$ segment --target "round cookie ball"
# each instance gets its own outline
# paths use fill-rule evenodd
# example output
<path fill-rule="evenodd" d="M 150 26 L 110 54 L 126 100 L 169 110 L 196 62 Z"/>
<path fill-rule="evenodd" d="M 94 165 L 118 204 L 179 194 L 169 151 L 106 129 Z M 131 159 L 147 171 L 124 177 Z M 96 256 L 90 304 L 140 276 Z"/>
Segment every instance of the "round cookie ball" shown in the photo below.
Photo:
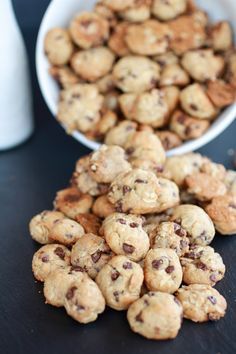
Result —
<path fill-rule="evenodd" d="M 182 321 L 182 315 L 183 311 L 181 305 L 173 295 L 165 293 L 159 292 L 149 292 L 139 299 L 132 304 L 129 308 L 127 314 L 127 318 L 130 326 L 133 331 L 149 339 L 161 340 L 175 338 L 177 335 L 180 329 Z"/>
<path fill-rule="evenodd" d="M 117 145 L 123 147 L 125 146 L 126 142 L 133 134 L 136 131 L 137 127 L 137 123 L 128 120 L 124 120 L 119 123 L 106 134 L 105 140 L 105 144 L 110 145 Z"/>
<path fill-rule="evenodd" d="M 187 7 L 187 0 L 170 0 L 166 1 L 160 0 L 154 0 L 152 7 L 152 12 L 154 16 L 163 21 L 168 21 L 172 19 L 173 19 L 186 11 Z"/>
<path fill-rule="evenodd" d="M 104 296 L 106 300 L 107 305 L 116 310 L 124 310 L 128 308 L 130 304 L 139 298 L 141 289 L 143 282 L 143 271 L 139 264 L 133 262 L 128 258 L 124 256 L 120 255 L 114 257 L 101 269 L 96 278 L 96 281 Z"/>
<path fill-rule="evenodd" d="M 66 218 L 62 219 L 55 222 L 51 230 L 51 238 L 55 241 L 59 243 L 61 243 L 65 245 L 71 245 L 75 243 L 76 241 L 84 235 L 84 229 L 80 224 L 73 220 Z"/>
<path fill-rule="evenodd" d="M 73 52 L 73 45 L 68 32 L 67 30 L 60 28 L 54 28 L 47 32 L 44 42 L 44 49 L 50 63 L 54 65 L 64 65 L 68 63 Z"/>

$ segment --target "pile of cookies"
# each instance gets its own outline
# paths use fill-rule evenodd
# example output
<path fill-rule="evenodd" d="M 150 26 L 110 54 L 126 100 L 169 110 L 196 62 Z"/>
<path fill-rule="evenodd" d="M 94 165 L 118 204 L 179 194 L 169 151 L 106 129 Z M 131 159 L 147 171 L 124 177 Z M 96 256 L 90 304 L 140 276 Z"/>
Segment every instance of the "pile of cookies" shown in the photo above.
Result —
<path fill-rule="evenodd" d="M 233 38 L 231 26 L 226 20 L 212 24 L 205 12 L 195 6 L 192 0 L 102 0 L 95 5 L 93 11 L 76 14 L 67 28 L 52 28 L 45 37 L 45 52 L 50 63 L 49 72 L 58 82 L 61 87 L 57 118 L 65 127 L 68 132 L 80 131 L 90 139 L 103 142 L 108 145 L 122 145 L 123 141 L 119 141 L 119 136 L 131 130 L 146 130 L 154 132 L 161 140 L 166 151 L 176 147 L 188 140 L 198 138 L 203 135 L 222 109 L 235 101 L 236 77 L 236 53 L 233 46 Z"/>
<path fill-rule="evenodd" d="M 122 147 L 102 145 L 100 149 L 78 160 L 69 186 L 57 193 L 54 202 L 54 210 L 43 212 L 33 217 L 30 223 L 30 233 L 33 239 L 43 245 L 33 256 L 32 267 L 35 278 L 44 283 L 44 293 L 47 303 L 57 307 L 64 306 L 68 314 L 80 323 L 86 323 L 96 320 L 97 316 L 105 310 L 105 305 L 119 311 L 127 309 L 127 319 L 132 330 L 148 338 L 155 339 L 166 339 L 176 337 L 181 326 L 182 317 L 197 322 L 218 320 L 225 315 L 227 305 L 225 299 L 213 286 L 225 276 L 225 266 L 221 257 L 210 245 L 215 235 L 215 229 L 223 235 L 236 234 L 236 172 L 227 170 L 222 166 L 197 153 L 166 158 L 161 142 L 154 133 L 145 131 L 133 132 L 131 145 L 125 151 Z"/>

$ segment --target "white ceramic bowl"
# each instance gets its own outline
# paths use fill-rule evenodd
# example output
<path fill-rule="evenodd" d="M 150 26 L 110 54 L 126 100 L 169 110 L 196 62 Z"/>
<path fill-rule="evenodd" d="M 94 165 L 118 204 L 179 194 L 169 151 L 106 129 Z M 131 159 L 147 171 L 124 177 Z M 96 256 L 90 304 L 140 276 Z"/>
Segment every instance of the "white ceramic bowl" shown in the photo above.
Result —
<path fill-rule="evenodd" d="M 97 1 L 95 0 L 52 0 L 43 18 L 39 31 L 36 48 L 36 68 L 40 87 L 44 98 L 52 114 L 56 116 L 57 110 L 59 90 L 58 86 L 54 79 L 48 74 L 49 63 L 44 53 L 43 45 L 45 35 L 49 29 L 57 26 L 66 27 L 75 13 L 85 10 L 91 10 L 93 6 Z M 210 127 L 204 135 L 197 139 L 189 141 L 181 145 L 181 146 L 168 151 L 168 156 L 172 155 L 181 154 L 196 150 L 211 141 L 227 128 L 236 116 L 236 104 L 234 104 L 225 109 Z M 233 27 L 236 36 L 236 0 L 198 0 L 195 2 L 207 12 L 214 21 L 225 19 L 229 20 Z M 76 131 L 72 134 L 75 139 L 93 150 L 99 148 L 100 144 L 88 139 L 82 134 Z"/>

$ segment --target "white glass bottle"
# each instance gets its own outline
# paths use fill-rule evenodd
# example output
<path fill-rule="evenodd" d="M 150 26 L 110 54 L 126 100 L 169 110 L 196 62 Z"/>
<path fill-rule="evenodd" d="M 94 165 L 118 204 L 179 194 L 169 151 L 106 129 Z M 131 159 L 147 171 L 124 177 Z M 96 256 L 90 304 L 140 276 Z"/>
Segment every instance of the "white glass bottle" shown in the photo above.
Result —
<path fill-rule="evenodd" d="M 32 101 L 28 63 L 26 51 L 21 33 L 15 17 L 12 5 L 11 0 L 0 0 L 0 150 L 8 149 L 17 145 L 26 140 L 31 134 L 33 130 L 33 124 Z"/>

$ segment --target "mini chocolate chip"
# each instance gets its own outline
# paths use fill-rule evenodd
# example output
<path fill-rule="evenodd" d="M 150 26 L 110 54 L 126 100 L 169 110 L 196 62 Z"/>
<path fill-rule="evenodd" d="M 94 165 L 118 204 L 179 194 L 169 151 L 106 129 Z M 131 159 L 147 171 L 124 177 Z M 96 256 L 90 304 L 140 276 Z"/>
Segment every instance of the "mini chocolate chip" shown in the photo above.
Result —
<path fill-rule="evenodd" d="M 120 292 L 116 291 L 114 293 L 113 291 L 114 298 L 115 296 L 115 301 L 118 302 L 119 300 L 119 293 Z"/>
<path fill-rule="evenodd" d="M 152 263 L 152 267 L 156 269 L 159 269 L 163 263 L 163 260 L 161 259 L 157 260 L 153 260 Z"/>
<path fill-rule="evenodd" d="M 194 104 L 190 104 L 190 108 L 193 110 L 197 111 L 198 109 L 198 107 Z"/>
<path fill-rule="evenodd" d="M 80 99 L 79 98 L 82 96 L 80 94 L 76 93 L 75 93 L 71 96 L 74 98 Z"/>
<path fill-rule="evenodd" d="M 42 262 L 47 263 L 49 261 L 49 257 L 50 256 L 46 255 L 41 258 Z"/>
<path fill-rule="evenodd" d="M 132 263 L 127 261 L 127 262 L 124 263 L 123 266 L 124 269 L 132 269 L 133 267 L 132 268 Z"/>
<path fill-rule="evenodd" d="M 150 297 L 155 296 L 155 292 L 152 292 L 152 291 L 148 293 L 149 298 Z"/>
<path fill-rule="evenodd" d="M 214 306 L 217 302 L 217 299 L 213 296 L 208 296 L 207 298 Z"/>
<path fill-rule="evenodd" d="M 182 226 L 178 225 L 180 224 L 174 223 L 174 228 L 175 234 L 176 234 L 181 237 L 185 236 L 186 234 L 185 230 L 180 227 Z"/>
<path fill-rule="evenodd" d="M 133 222 L 128 225 L 132 228 L 136 228 L 140 225 L 137 223 Z"/>
<path fill-rule="evenodd" d="M 85 270 L 80 266 L 71 266 L 69 274 L 72 274 L 73 271 L 78 272 L 82 272 Z"/>
<path fill-rule="evenodd" d="M 155 87 L 157 83 L 157 80 L 154 78 L 153 77 L 150 81 L 150 84 L 153 86 L 151 87 Z"/>
<path fill-rule="evenodd" d="M 81 305 L 77 304 L 76 307 L 76 311 L 79 312 L 85 310 L 85 307 Z"/>
<path fill-rule="evenodd" d="M 125 220 L 121 218 L 120 218 L 116 220 L 118 221 L 116 222 L 119 222 L 121 224 L 126 224 L 126 220 Z"/>
<path fill-rule="evenodd" d="M 217 278 L 215 274 L 211 274 L 209 278 L 211 281 L 215 283 L 217 280 Z"/>
<path fill-rule="evenodd" d="M 60 259 L 64 260 L 65 256 L 65 252 L 62 247 L 57 247 L 54 251 L 54 252 Z"/>
<path fill-rule="evenodd" d="M 174 223 L 179 224 L 181 224 L 181 219 L 176 219 L 175 218 Z"/>
<path fill-rule="evenodd" d="M 164 170 L 163 166 L 156 166 L 155 169 L 157 173 L 162 173 Z"/>
<path fill-rule="evenodd" d="M 92 24 L 92 21 L 90 20 L 83 20 L 85 21 L 81 21 L 81 23 L 80 23 L 82 27 L 87 28 Z"/>
<path fill-rule="evenodd" d="M 186 118 L 184 114 L 180 114 L 176 117 L 178 118 L 176 119 L 178 123 L 183 124 L 184 123 Z"/>
<path fill-rule="evenodd" d="M 170 274 L 174 271 L 175 267 L 173 266 L 169 266 L 165 269 L 166 273 Z"/>
<path fill-rule="evenodd" d="M 123 206 L 121 201 L 117 201 L 116 206 L 115 204 L 115 208 L 117 212 L 121 212 L 122 214 L 123 210 L 122 208 Z"/>
<path fill-rule="evenodd" d="M 66 294 L 66 296 L 67 300 L 71 300 L 73 298 L 74 294 L 77 289 L 77 288 L 78 287 L 74 286 L 70 288 L 69 289 Z"/>
<path fill-rule="evenodd" d="M 126 243 L 125 244 L 124 242 L 122 247 L 125 253 L 131 254 L 135 251 L 135 247 Z"/>
<path fill-rule="evenodd" d="M 234 209 L 236 209 L 236 204 L 232 203 L 230 203 L 229 206 L 230 207 Z"/>
<path fill-rule="evenodd" d="M 197 268 L 205 271 L 206 269 L 207 271 L 207 266 L 202 262 L 198 262 L 196 265 Z"/>
<path fill-rule="evenodd" d="M 123 194 L 125 194 L 131 191 L 132 190 L 129 186 L 125 185 L 124 184 L 122 191 L 123 189 Z"/>
<path fill-rule="evenodd" d="M 116 270 L 115 270 L 111 273 L 111 277 L 112 281 L 115 281 L 120 275 L 120 273 Z"/>
<path fill-rule="evenodd" d="M 140 183 L 147 184 L 148 182 L 148 181 L 140 179 L 136 179 L 135 182 L 136 183 Z"/>
<path fill-rule="evenodd" d="M 129 155 L 130 155 L 136 150 L 132 147 L 126 149 L 126 153 Z"/>
<path fill-rule="evenodd" d="M 136 314 L 135 320 L 138 322 L 143 323 L 142 315 L 142 311 L 141 310 L 137 316 Z"/>
<path fill-rule="evenodd" d="M 145 299 L 144 302 L 144 303 L 147 307 L 149 304 L 148 300 Z M 150 296 L 153 296 L 151 295 L 147 294 Z"/>
<path fill-rule="evenodd" d="M 91 255 L 92 261 L 95 263 L 97 263 L 101 257 L 102 253 L 103 252 L 99 250 L 97 251 Z"/>

